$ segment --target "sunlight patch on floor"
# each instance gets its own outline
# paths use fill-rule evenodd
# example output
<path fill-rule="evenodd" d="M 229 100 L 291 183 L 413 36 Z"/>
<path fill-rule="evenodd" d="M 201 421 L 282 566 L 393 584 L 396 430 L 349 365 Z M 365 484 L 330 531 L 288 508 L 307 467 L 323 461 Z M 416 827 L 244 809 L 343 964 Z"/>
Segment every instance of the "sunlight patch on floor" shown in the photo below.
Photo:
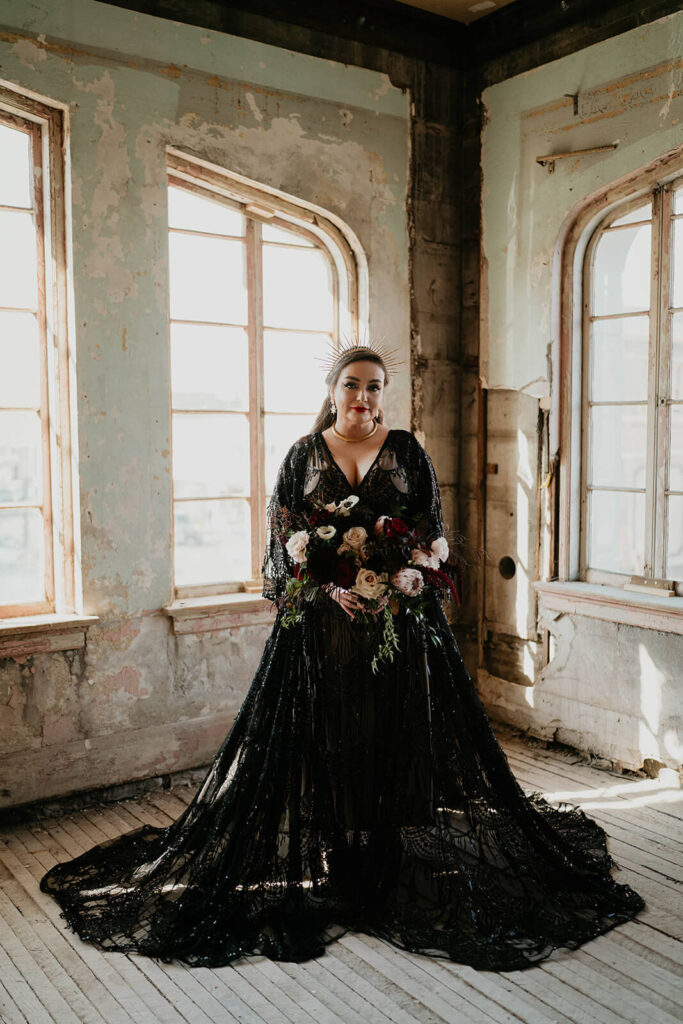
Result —
<path fill-rule="evenodd" d="M 588 789 L 558 790 L 546 791 L 542 794 L 549 802 L 574 801 L 580 802 L 583 809 L 593 809 L 614 807 L 629 808 L 654 805 L 683 803 L 683 794 L 680 777 L 673 769 L 661 769 L 657 779 L 643 779 Z"/>

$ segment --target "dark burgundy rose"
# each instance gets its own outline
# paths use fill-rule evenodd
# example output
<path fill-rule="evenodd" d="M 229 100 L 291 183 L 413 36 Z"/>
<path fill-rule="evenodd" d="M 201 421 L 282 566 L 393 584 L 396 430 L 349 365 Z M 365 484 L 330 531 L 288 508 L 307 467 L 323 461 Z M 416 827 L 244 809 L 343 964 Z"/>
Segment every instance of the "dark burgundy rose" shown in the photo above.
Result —
<path fill-rule="evenodd" d="M 308 553 L 306 568 L 308 575 L 314 580 L 319 583 L 332 582 L 335 578 L 336 569 L 339 557 L 333 547 L 321 547 L 315 548 Z"/>
<path fill-rule="evenodd" d="M 352 585 L 356 577 L 356 567 L 347 559 L 343 558 L 339 558 L 333 580 L 337 585 L 347 589 Z"/>
<path fill-rule="evenodd" d="M 385 536 L 393 540 L 409 540 L 412 534 L 411 530 L 407 523 L 399 517 L 393 517 L 384 521 L 384 526 Z"/>
<path fill-rule="evenodd" d="M 312 510 L 308 516 L 308 520 L 311 526 L 315 528 L 328 524 L 332 518 L 332 514 L 325 510 Z"/>

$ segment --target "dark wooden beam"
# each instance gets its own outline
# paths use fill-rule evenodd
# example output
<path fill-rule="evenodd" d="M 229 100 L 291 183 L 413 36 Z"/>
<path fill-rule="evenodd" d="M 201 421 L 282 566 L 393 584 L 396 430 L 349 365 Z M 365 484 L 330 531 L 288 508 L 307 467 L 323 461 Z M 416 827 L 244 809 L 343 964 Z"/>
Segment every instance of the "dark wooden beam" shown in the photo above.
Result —
<path fill-rule="evenodd" d="M 680 11 L 681 0 L 545 0 L 519 0 L 468 26 L 467 46 L 470 56 L 470 68 L 480 72 L 482 88 L 562 57 L 609 38 Z"/>
<path fill-rule="evenodd" d="M 138 12 L 207 28 L 314 55 L 376 69 L 382 53 L 426 60 L 449 67 L 457 66 L 462 57 L 466 28 L 461 24 L 391 0 L 333 0 L 327 4 L 315 0 L 187 0 L 103 0 L 110 4 Z"/>
<path fill-rule="evenodd" d="M 112 5 L 163 18 L 183 22 L 346 63 L 387 71 L 401 66 L 396 57 L 418 60 L 430 65 L 466 69 L 479 78 L 482 88 L 680 10 L 680 0 L 545 0 L 518 0 L 467 26 L 393 0 L 331 0 L 323 4 L 314 0 L 104 0 Z"/>

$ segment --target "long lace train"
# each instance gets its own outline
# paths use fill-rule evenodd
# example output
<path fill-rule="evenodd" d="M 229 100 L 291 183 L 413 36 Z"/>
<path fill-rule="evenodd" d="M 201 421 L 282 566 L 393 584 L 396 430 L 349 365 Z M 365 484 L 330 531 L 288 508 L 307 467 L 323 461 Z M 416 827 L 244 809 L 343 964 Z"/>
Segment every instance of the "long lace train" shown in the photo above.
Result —
<path fill-rule="evenodd" d="M 399 654 L 375 675 L 369 669 L 381 622 L 352 622 L 332 599 L 312 605 L 302 623 L 285 629 L 280 608 L 251 685 L 234 724 L 187 809 L 169 828 L 143 826 L 47 871 L 40 887 L 58 899 L 67 922 L 81 937 L 104 948 L 139 952 L 165 961 L 179 959 L 193 965 L 223 966 L 243 955 L 264 954 L 274 959 L 299 961 L 314 957 L 347 929 L 369 932 L 405 949 L 445 957 L 485 970 L 528 968 L 560 947 L 572 949 L 638 914 L 646 904 L 635 890 L 612 879 L 613 862 L 604 830 L 576 806 L 552 807 L 539 793 L 525 794 L 515 779 L 465 667 L 440 603 L 433 595 L 427 614 L 438 643 L 402 609 L 397 618 Z M 444 530 L 430 460 L 409 432 L 395 431 L 362 488 L 382 509 L 396 490 L 431 510 L 435 531 Z M 280 474 L 273 502 L 304 500 L 306 489 L 332 501 L 349 492 L 315 434 L 293 446 Z M 271 536 L 265 593 L 277 600 L 286 566 L 286 555 Z"/>

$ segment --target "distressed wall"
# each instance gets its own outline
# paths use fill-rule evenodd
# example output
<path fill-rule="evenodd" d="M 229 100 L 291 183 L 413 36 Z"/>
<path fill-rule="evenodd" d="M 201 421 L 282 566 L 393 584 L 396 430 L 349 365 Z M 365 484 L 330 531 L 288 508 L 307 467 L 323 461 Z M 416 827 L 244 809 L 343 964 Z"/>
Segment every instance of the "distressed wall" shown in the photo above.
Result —
<path fill-rule="evenodd" d="M 387 75 L 85 0 L 38 0 L 26 5 L 0 0 L 0 77 L 3 83 L 65 106 L 69 110 L 76 357 L 84 612 L 100 616 L 82 651 L 29 655 L 0 664 L 0 786 L 2 803 L 9 805 L 206 763 L 216 750 L 251 680 L 273 619 L 269 610 L 242 615 L 231 629 L 175 636 L 161 607 L 171 599 L 171 502 L 165 148 L 170 145 L 329 210 L 344 220 L 360 240 L 369 265 L 369 331 L 396 346 L 408 369 L 387 391 L 387 415 L 394 426 L 411 426 L 409 241 L 408 208 L 410 139 L 409 98 Z"/>
<path fill-rule="evenodd" d="M 540 542 L 542 465 L 543 407 L 554 409 L 558 381 L 552 377 L 556 358 L 554 255 L 564 226 L 580 203 L 602 188 L 682 144 L 681 54 L 683 50 L 683 17 L 679 13 L 625 33 L 492 86 L 483 92 L 482 172 L 481 375 L 486 391 L 486 532 L 480 692 L 491 715 L 542 737 L 553 738 L 637 769 L 647 757 L 677 767 L 681 761 L 680 718 L 683 635 L 570 614 L 540 614 L 532 581 L 542 576 L 543 550 Z M 536 163 L 536 156 L 609 144 L 618 143 L 615 150 L 558 161 L 552 174 Z"/>
<path fill-rule="evenodd" d="M 480 372 L 488 388 L 512 388 L 537 397 L 550 394 L 550 345 L 552 341 L 553 256 L 563 223 L 582 199 L 681 144 L 683 53 L 683 14 L 675 15 L 620 35 L 485 89 L 482 98 L 485 110 L 482 143 L 483 313 L 481 321 Z M 536 157 L 555 152 L 584 149 L 616 143 L 617 149 L 558 162 L 552 175 L 536 162 Z"/>

